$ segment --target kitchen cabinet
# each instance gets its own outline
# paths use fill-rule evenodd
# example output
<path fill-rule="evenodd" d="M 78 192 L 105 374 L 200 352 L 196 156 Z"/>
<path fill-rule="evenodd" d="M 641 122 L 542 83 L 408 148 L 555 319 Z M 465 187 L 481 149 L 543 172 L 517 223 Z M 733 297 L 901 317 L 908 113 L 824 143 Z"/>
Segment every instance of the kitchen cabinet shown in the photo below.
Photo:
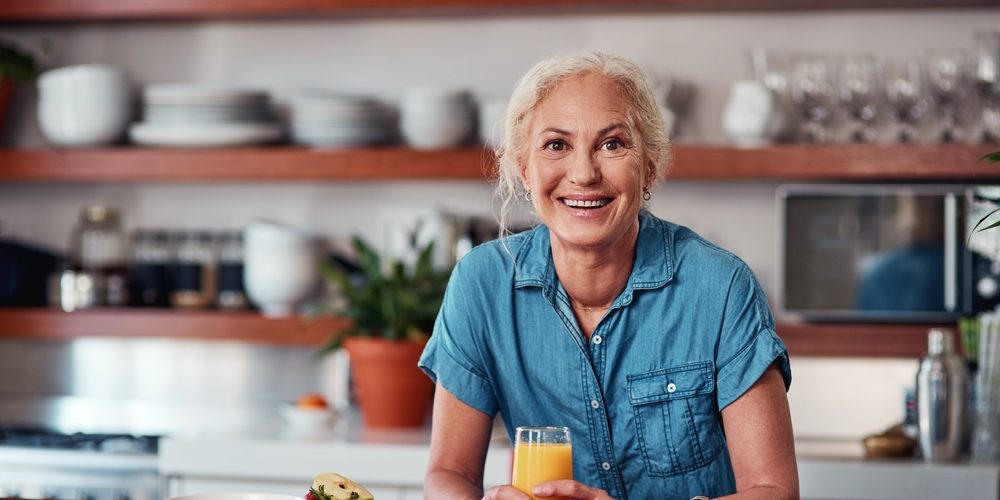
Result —
<path fill-rule="evenodd" d="M 209 2 L 198 0 L 156 0 L 141 2 L 123 2 L 119 0 L 5 0 L 0 6 L 0 22 L 25 22 L 79 20 L 121 20 L 292 17 L 368 15 L 430 14 L 453 13 L 469 14 L 578 12 L 582 11 L 682 11 L 689 12 L 845 9 L 967 7 L 995 6 L 995 0 L 696 0 L 319 0 L 232 0 Z"/>

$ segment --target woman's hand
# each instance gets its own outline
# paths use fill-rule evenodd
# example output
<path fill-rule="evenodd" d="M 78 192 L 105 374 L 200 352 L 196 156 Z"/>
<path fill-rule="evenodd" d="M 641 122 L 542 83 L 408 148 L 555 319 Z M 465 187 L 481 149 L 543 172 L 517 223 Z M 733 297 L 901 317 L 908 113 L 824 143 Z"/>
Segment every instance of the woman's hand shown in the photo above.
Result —
<path fill-rule="evenodd" d="M 531 500 L 531 497 L 510 485 L 494 486 L 485 492 L 483 500 Z"/>
<path fill-rule="evenodd" d="M 537 498 L 558 497 L 581 500 L 615 500 L 603 490 L 596 488 L 592 488 L 573 480 L 558 480 L 538 484 L 532 492 Z M 485 494 L 482 500 L 532 500 L 529 496 L 517 489 L 509 485 L 492 487 Z"/>
<path fill-rule="evenodd" d="M 572 480 L 557 480 L 538 484 L 533 490 L 533 494 L 539 498 L 552 497 L 561 497 L 569 499 L 588 500 L 615 500 L 608 493 L 601 489 L 587 486 L 579 482 Z"/>

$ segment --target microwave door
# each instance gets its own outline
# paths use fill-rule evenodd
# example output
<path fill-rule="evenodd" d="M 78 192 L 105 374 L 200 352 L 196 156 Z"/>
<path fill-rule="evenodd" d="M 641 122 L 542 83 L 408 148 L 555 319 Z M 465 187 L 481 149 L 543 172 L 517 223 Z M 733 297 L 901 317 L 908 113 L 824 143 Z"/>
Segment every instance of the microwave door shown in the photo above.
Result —
<path fill-rule="evenodd" d="M 805 319 L 862 321 L 926 321 L 955 319 L 960 296 L 957 286 L 959 252 L 957 246 L 959 240 L 954 215 L 959 208 L 958 198 L 941 191 L 895 187 L 843 186 L 838 190 L 784 193 L 783 208 L 782 303 L 784 311 Z"/>

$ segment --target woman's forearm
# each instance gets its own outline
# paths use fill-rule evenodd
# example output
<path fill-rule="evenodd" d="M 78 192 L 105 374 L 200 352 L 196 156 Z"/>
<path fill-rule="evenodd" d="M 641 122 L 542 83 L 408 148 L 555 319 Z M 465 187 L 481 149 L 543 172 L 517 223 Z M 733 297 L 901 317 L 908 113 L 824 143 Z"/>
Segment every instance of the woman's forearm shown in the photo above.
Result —
<path fill-rule="evenodd" d="M 717 498 L 716 500 L 798 500 L 800 496 L 798 492 L 785 491 L 786 489 L 775 486 L 757 486 L 735 494 Z"/>
<path fill-rule="evenodd" d="M 429 472 L 426 478 L 424 488 L 424 498 L 430 500 L 480 500 L 483 496 L 483 491 L 480 485 L 476 485 L 460 474 L 450 471 L 440 470 Z"/>

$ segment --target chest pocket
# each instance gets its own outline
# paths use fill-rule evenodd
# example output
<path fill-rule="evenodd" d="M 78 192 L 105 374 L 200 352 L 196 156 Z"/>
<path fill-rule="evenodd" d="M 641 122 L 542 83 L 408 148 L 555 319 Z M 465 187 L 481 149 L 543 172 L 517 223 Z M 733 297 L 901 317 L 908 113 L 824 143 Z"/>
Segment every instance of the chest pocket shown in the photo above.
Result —
<path fill-rule="evenodd" d="M 699 362 L 628 376 L 628 396 L 634 412 L 636 429 L 648 473 L 653 476 L 668 476 L 685 473 L 702 467 L 710 463 L 717 457 L 723 446 L 722 432 L 715 406 L 714 390 L 715 384 L 711 362 Z"/>

